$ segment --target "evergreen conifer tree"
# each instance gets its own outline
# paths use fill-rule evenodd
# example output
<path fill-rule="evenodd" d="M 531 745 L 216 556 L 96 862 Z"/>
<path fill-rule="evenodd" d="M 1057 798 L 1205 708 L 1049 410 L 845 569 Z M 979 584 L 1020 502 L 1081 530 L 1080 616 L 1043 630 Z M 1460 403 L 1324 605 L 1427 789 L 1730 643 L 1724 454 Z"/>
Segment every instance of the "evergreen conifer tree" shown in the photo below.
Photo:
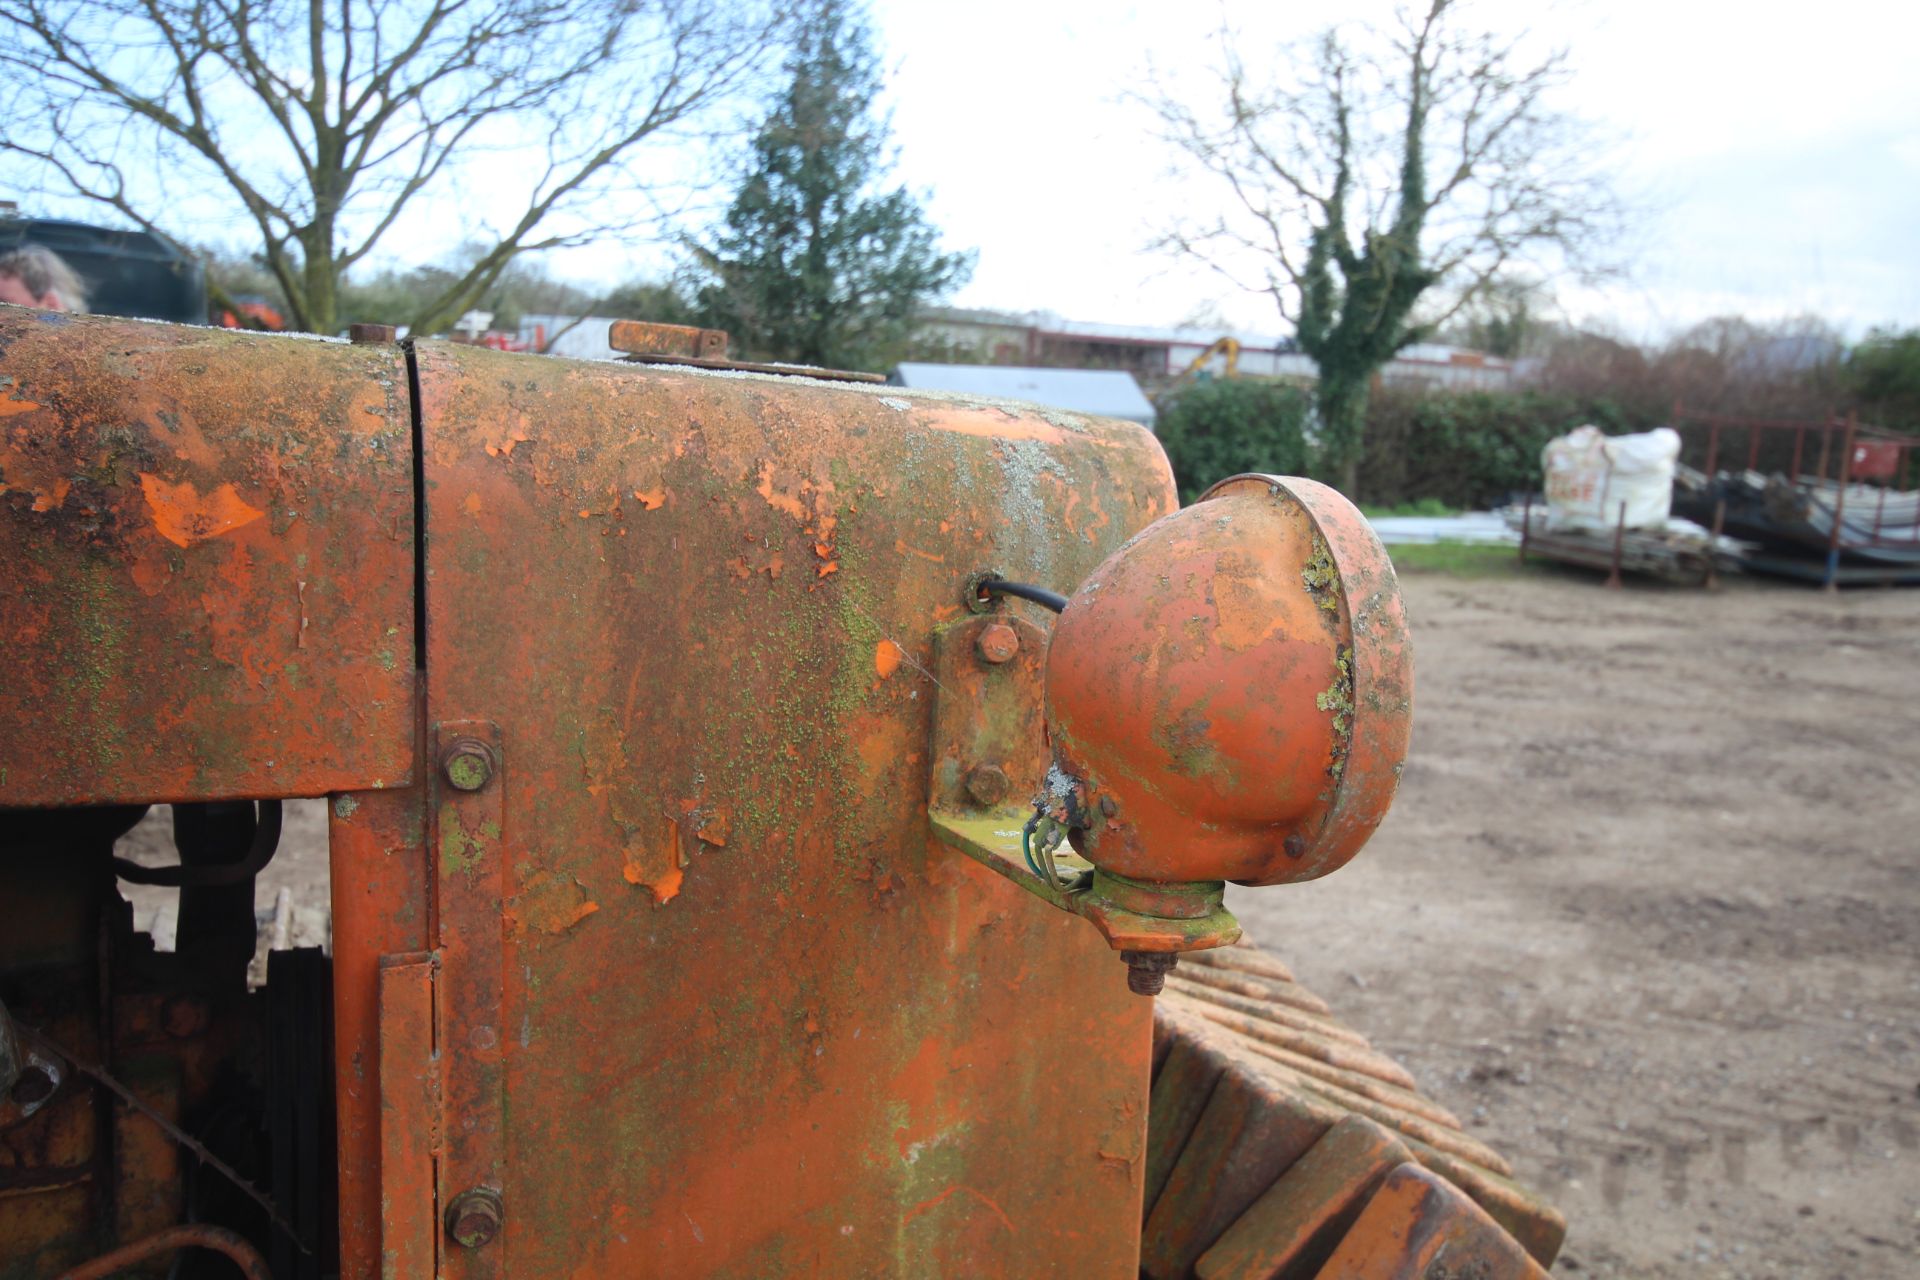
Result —
<path fill-rule="evenodd" d="M 863 9 L 848 0 L 808 0 L 793 21 L 785 84 L 754 139 L 751 162 L 714 242 L 692 248 L 700 285 L 697 296 L 705 324 L 731 332 L 739 352 L 755 358 L 849 368 L 878 368 L 905 349 L 916 312 L 927 301 L 964 282 L 971 270 L 971 254 L 944 254 L 914 195 L 902 186 L 886 191 L 889 125 L 873 111 L 880 77 Z"/>

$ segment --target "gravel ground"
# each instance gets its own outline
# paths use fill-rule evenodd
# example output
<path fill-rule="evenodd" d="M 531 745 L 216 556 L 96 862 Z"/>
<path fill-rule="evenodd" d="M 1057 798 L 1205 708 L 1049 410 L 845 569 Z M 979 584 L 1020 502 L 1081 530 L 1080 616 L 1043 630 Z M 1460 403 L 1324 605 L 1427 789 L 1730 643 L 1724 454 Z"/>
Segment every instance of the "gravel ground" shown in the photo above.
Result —
<path fill-rule="evenodd" d="M 1613 593 L 1587 575 L 1546 571 L 1493 579 L 1407 578 L 1417 664 L 1416 731 L 1398 803 L 1372 844 L 1349 867 L 1317 884 L 1236 892 L 1230 901 L 1255 939 L 1285 957 L 1306 981 L 1514 1162 L 1521 1178 L 1567 1211 L 1571 1226 L 1559 1273 L 1616 1277 L 1914 1277 L 1920 1268 L 1920 862 L 1920 592 L 1872 590 L 1830 596 L 1802 587 L 1746 582 L 1713 594 L 1644 585 Z"/>

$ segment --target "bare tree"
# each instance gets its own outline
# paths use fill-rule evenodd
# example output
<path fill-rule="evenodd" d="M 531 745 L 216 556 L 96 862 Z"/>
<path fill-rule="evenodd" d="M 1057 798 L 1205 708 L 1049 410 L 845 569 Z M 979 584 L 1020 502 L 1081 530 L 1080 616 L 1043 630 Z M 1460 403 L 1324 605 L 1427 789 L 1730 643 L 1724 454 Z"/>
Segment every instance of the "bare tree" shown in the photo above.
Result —
<path fill-rule="evenodd" d="M 1549 101 L 1567 73 L 1563 52 L 1527 63 L 1515 41 L 1460 28 L 1456 0 L 1426 0 L 1388 33 L 1334 28 L 1277 60 L 1246 61 L 1232 33 L 1222 32 L 1216 85 L 1208 101 L 1195 105 L 1160 87 L 1147 100 L 1186 166 L 1215 181 L 1219 215 L 1181 223 L 1166 232 L 1160 246 L 1200 260 L 1241 286 L 1269 294 L 1319 369 L 1317 399 L 1324 457 L 1350 491 L 1359 464 L 1370 379 L 1397 351 L 1432 332 L 1497 278 L 1528 260 L 1550 268 L 1591 266 L 1616 221 L 1616 207 L 1592 169 L 1585 132 Z"/>
<path fill-rule="evenodd" d="M 646 145 L 707 128 L 771 45 L 770 23 L 746 5 L 704 0 L 8 0 L 0 9 L 0 147 L 41 191 L 82 195 L 175 242 L 203 239 L 207 192 L 237 210 L 301 329 L 330 333 L 338 327 L 341 277 L 374 250 L 412 208 L 471 209 L 506 192 L 512 211 L 463 270 L 420 298 L 410 319 L 418 330 L 439 327 L 495 282 L 517 254 L 580 243 L 655 216 L 661 177 L 640 172 Z M 448 242 L 470 238 L 474 227 L 448 227 Z"/>

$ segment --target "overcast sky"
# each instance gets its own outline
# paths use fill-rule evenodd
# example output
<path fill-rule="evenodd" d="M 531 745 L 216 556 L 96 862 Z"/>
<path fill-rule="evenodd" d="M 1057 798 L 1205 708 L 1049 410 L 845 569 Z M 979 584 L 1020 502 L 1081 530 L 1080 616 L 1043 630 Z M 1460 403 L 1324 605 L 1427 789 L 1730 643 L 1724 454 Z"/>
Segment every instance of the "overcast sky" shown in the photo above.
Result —
<path fill-rule="evenodd" d="M 1569 317 L 1639 340 L 1658 340 L 1697 320 L 1729 313 L 1767 320 L 1812 312 L 1858 336 L 1873 324 L 1920 325 L 1920 8 L 1913 0 L 1755 0 L 1467 0 L 1474 20 L 1499 32 L 1527 32 L 1535 48 L 1566 47 L 1574 73 L 1560 105 L 1590 123 L 1639 218 L 1622 258 L 1626 276 L 1599 289 L 1559 282 L 1558 297 Z M 1217 56 L 1216 30 L 1227 19 L 1249 64 L 1337 18 L 1388 22 L 1392 0 L 1337 0 L 1330 4 L 1140 0 L 872 0 L 902 178 L 922 193 L 949 246 L 978 251 L 977 272 L 954 301 L 989 309 L 1051 311 L 1076 319 L 1161 326 L 1214 316 L 1246 332 L 1286 332 L 1268 299 L 1239 292 L 1206 270 L 1145 251 L 1154 229 L 1183 209 L 1205 212 L 1217 191 L 1165 177 L 1170 158 L 1148 134 L 1144 109 L 1125 100 L 1151 63 L 1170 83 L 1198 87 Z M 486 181 L 484 164 L 460 190 L 418 202 L 369 263 L 408 266 L 455 251 L 477 221 L 504 227 L 522 210 L 520 184 Z M 655 244 L 601 245 L 555 254 L 548 269 L 585 282 L 667 273 L 671 255 Z M 244 223 L 230 201 L 213 189 L 169 196 L 202 236 L 244 244 Z M 714 157 L 683 152 L 648 172 L 710 164 Z M 52 202 L 49 211 L 88 212 Z"/>
<path fill-rule="evenodd" d="M 1826 315 L 1857 335 L 1875 323 L 1920 324 L 1920 71 L 1920 7 L 1907 0 L 1727 4 L 1692 0 L 1629 0 L 1551 5 L 1484 0 L 1476 8 L 1487 25 L 1567 47 L 1576 76 L 1561 101 L 1615 143 L 1621 191 L 1644 209 L 1625 256 L 1628 278 L 1600 289 L 1563 288 L 1561 301 L 1574 318 L 1610 324 L 1629 337 L 1656 338 L 1711 314 Z M 1282 331 L 1269 301 L 1226 289 L 1216 276 L 1142 251 L 1153 227 L 1181 204 L 1212 194 L 1160 178 L 1165 162 L 1121 96 L 1149 62 L 1177 78 L 1205 67 L 1222 13 L 1237 26 L 1249 54 L 1322 27 L 1331 16 L 1387 18 L 1392 5 L 1363 0 L 1327 5 L 1131 3 L 1127 0 L 973 0 L 963 6 L 876 0 L 903 177 L 929 194 L 929 209 L 953 245 L 979 250 L 975 279 L 955 300 L 976 307 L 1049 310 L 1080 319 L 1164 325 L 1213 309 L 1247 329 Z"/>

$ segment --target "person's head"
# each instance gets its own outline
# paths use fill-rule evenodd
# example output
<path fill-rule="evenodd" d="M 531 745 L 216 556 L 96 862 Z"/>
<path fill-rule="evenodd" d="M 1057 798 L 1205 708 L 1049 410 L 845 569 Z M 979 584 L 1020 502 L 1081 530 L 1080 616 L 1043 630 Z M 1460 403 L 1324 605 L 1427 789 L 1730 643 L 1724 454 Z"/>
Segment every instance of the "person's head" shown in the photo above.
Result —
<path fill-rule="evenodd" d="M 87 310 L 85 287 L 78 276 L 59 256 L 43 246 L 28 243 L 0 253 L 0 301 L 49 310 L 83 313 Z"/>

